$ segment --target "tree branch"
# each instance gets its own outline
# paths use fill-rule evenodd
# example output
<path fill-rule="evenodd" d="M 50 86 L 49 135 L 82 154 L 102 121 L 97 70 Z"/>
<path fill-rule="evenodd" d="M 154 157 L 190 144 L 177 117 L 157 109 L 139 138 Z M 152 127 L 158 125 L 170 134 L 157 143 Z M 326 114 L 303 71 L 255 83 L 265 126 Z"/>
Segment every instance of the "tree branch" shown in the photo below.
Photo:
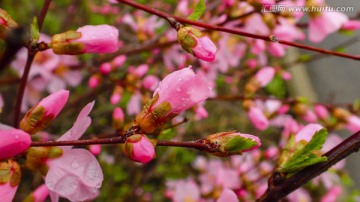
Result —
<path fill-rule="evenodd" d="M 329 168 L 348 156 L 353 153 L 359 151 L 360 147 L 360 131 L 357 132 L 323 155 L 329 159 L 328 160 L 305 168 L 292 176 L 286 179 L 281 173 L 275 173 L 269 178 L 268 183 L 268 189 L 261 198 L 256 201 L 258 202 L 270 202 L 277 201 L 286 196 L 293 191 L 299 188 L 307 182 L 317 176 L 328 170 Z"/>
<path fill-rule="evenodd" d="M 172 18 L 181 23 L 188 24 L 209 29 L 214 30 L 230 33 L 242 36 L 256 39 L 260 39 L 265 41 L 274 42 L 270 38 L 270 36 L 264 36 L 241 31 L 234 29 L 217 26 L 199 22 L 190 20 L 169 14 L 141 4 L 134 2 L 136 1 L 124 0 L 117 0 L 118 2 L 126 4 L 133 7 L 144 11 L 158 16 L 167 20 L 170 18 Z M 360 56 L 357 56 L 336 52 L 329 50 L 319 48 L 296 43 L 283 40 L 276 40 L 278 41 L 273 43 L 278 43 L 299 48 L 321 53 L 326 54 L 334 55 L 340 57 L 348 58 L 356 60 L 360 60 Z"/>

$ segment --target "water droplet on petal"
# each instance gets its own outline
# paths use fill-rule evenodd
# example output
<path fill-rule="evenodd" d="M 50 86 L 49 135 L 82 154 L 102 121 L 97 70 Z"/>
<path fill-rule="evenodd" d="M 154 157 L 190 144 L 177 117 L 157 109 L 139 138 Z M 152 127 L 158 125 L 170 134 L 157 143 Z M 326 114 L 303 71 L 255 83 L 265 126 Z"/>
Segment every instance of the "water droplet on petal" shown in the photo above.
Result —
<path fill-rule="evenodd" d="M 73 161 L 71 164 L 71 168 L 75 169 L 79 168 L 80 165 L 79 164 L 77 161 Z"/>

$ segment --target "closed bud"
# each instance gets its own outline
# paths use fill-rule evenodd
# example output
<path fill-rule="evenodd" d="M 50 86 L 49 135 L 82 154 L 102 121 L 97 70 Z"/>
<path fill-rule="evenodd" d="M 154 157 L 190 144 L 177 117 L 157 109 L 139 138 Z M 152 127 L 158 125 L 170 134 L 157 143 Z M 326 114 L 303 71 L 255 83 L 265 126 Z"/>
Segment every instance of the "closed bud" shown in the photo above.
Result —
<path fill-rule="evenodd" d="M 18 25 L 11 17 L 6 11 L 0 8 L 0 25 L 1 25 L 7 28 L 13 28 L 18 27 Z"/>
<path fill-rule="evenodd" d="M 146 163 L 150 161 L 154 158 L 155 158 L 155 151 L 154 146 L 150 140 L 144 135 L 137 135 L 139 134 L 131 136 L 125 141 L 124 151 L 125 153 L 131 160 L 142 163 Z"/>
<path fill-rule="evenodd" d="M 191 68 L 185 68 L 174 72 L 165 77 L 160 83 L 154 93 L 153 98 L 148 101 L 141 112 L 136 117 L 134 123 L 139 126 L 143 132 L 150 133 L 164 124 L 169 121 L 183 111 L 208 98 L 210 91 L 206 78 L 199 74 L 195 74 Z"/>
<path fill-rule="evenodd" d="M 79 54 L 88 53 L 113 53 L 117 51 L 119 47 L 118 44 L 118 39 L 119 31 L 115 27 L 107 25 L 102 25 L 92 26 L 89 25 L 78 28 L 76 31 L 71 30 L 66 32 L 54 35 L 51 42 L 51 47 L 54 53 L 59 54 L 75 55 Z"/>
<path fill-rule="evenodd" d="M 207 35 L 196 29 L 188 26 L 181 26 L 177 33 L 177 39 L 182 48 L 194 56 L 205 61 L 212 62 L 215 60 L 217 49 L 215 45 Z"/>
<path fill-rule="evenodd" d="M 31 138 L 29 134 L 21 130 L 15 129 L 10 129 L 6 130 L 0 130 L 0 160 L 8 158 L 15 156 L 20 153 L 24 152 L 27 148 L 28 149 L 31 143 Z"/>
<path fill-rule="evenodd" d="M 205 139 L 207 140 L 218 147 L 218 152 L 211 153 L 214 155 L 224 157 L 232 155 L 242 154 L 242 152 L 243 152 L 255 149 L 261 146 L 261 143 L 259 138 L 255 136 L 247 134 L 243 134 L 238 132 L 221 132 L 209 136 Z"/>
<path fill-rule="evenodd" d="M 121 130 L 123 128 L 124 124 L 124 115 L 123 111 L 120 107 L 116 107 L 113 112 L 113 128 L 116 130 Z"/>
<path fill-rule="evenodd" d="M 37 188 L 36 189 L 35 191 L 30 194 L 25 198 L 23 202 L 44 202 L 49 195 L 49 191 L 46 185 L 47 184 L 43 184 Z"/>
<path fill-rule="evenodd" d="M 60 112 L 64 106 L 68 99 L 69 95 L 69 91 L 65 90 L 60 90 L 50 95 L 43 99 L 36 105 L 27 112 L 25 116 L 20 123 L 20 127 L 26 132 L 32 135 L 46 128 L 56 117 Z"/>

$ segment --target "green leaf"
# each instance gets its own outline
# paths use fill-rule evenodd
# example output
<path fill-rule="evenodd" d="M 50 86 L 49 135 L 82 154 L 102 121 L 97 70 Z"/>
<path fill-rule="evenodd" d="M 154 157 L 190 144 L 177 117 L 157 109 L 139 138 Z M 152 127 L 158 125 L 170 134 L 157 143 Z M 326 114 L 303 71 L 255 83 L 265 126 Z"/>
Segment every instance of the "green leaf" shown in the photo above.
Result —
<path fill-rule="evenodd" d="M 287 153 L 290 157 L 285 160 L 287 161 L 282 162 L 277 171 L 279 172 L 292 173 L 296 172 L 306 167 L 317 163 L 322 162 L 327 160 L 327 157 L 321 156 L 313 152 L 321 149 L 326 140 L 328 134 L 326 130 L 327 129 L 322 129 L 318 131 L 317 131 L 312 138 L 309 143 L 308 143 L 304 146 L 300 147 L 294 146 L 294 151 L 291 155 L 291 153 Z M 286 148 L 286 152 L 289 152 L 290 148 Z"/>
<path fill-rule="evenodd" d="M 265 88 L 266 91 L 278 98 L 282 98 L 285 97 L 286 93 L 286 85 L 284 81 L 281 76 L 277 74 L 274 78 Z"/>
<path fill-rule="evenodd" d="M 199 0 L 198 4 L 195 7 L 194 11 L 189 15 L 187 19 L 195 21 L 199 19 L 202 16 L 206 9 L 206 6 L 204 0 Z"/>
<path fill-rule="evenodd" d="M 40 37 L 38 25 L 37 19 L 38 18 L 34 17 L 32 22 L 30 26 L 30 30 L 32 39 L 32 43 L 37 43 L 39 41 L 39 37 Z"/>

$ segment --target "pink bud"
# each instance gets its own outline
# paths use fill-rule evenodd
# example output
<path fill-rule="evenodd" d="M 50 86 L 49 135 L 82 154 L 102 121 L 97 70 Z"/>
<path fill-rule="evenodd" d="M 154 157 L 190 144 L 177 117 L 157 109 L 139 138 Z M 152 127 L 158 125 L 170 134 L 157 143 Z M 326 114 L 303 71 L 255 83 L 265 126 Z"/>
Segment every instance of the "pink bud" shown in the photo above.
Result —
<path fill-rule="evenodd" d="M 269 147 L 264 153 L 264 156 L 267 158 L 271 159 L 279 155 L 279 151 L 278 147 L 273 146 Z"/>
<path fill-rule="evenodd" d="M 220 196 L 217 200 L 216 202 L 239 202 L 239 201 L 234 191 L 230 189 L 226 188 L 225 190 L 224 188 Z"/>
<path fill-rule="evenodd" d="M 96 145 L 91 145 L 89 146 L 89 150 L 93 155 L 98 156 L 101 152 L 101 145 L 99 144 L 94 144 Z"/>
<path fill-rule="evenodd" d="M 212 62 L 215 60 L 217 49 L 214 43 L 213 43 L 209 37 L 200 31 L 192 27 L 188 26 L 183 26 L 178 30 L 177 35 L 177 39 L 180 44 L 184 50 L 192 54 L 196 57 L 205 61 Z"/>
<path fill-rule="evenodd" d="M 121 95 L 119 93 L 115 92 L 114 92 L 111 97 L 110 100 L 111 104 L 115 105 L 116 104 L 121 100 Z"/>
<path fill-rule="evenodd" d="M 327 109 L 327 108 L 322 105 L 315 105 L 314 107 L 314 111 L 317 116 L 321 119 L 325 119 L 329 117 L 329 113 Z"/>
<path fill-rule="evenodd" d="M 296 142 L 298 142 L 302 140 L 304 140 L 308 142 L 310 141 L 315 133 L 320 130 L 324 127 L 318 124 L 308 124 L 298 132 L 295 136 Z"/>
<path fill-rule="evenodd" d="M 92 75 L 89 80 L 88 84 L 90 88 L 95 88 L 99 85 L 100 81 L 100 79 L 98 75 Z"/>
<path fill-rule="evenodd" d="M 205 61 L 212 62 L 215 60 L 216 56 L 217 49 L 215 45 L 207 35 L 204 36 L 199 38 L 197 38 L 197 42 L 195 47 L 192 48 L 192 49 L 194 56 Z"/>
<path fill-rule="evenodd" d="M 256 59 L 248 59 L 246 63 L 249 67 L 251 69 L 257 68 L 256 67 L 258 63 Z"/>
<path fill-rule="evenodd" d="M 49 193 L 48 189 L 46 185 L 47 184 L 44 184 L 40 186 L 32 193 L 32 195 L 34 199 L 34 201 L 32 202 L 44 202 L 47 197 L 48 197 Z"/>
<path fill-rule="evenodd" d="M 156 89 L 158 82 L 159 84 L 159 80 L 156 76 L 152 75 L 147 75 L 149 76 L 146 76 L 143 80 L 142 84 L 145 89 L 151 90 L 155 90 L 155 87 Z"/>
<path fill-rule="evenodd" d="M 360 129 L 360 119 L 359 117 L 355 115 L 352 115 L 348 117 L 347 120 L 347 126 L 346 124 L 347 129 L 354 133 L 359 131 Z"/>
<path fill-rule="evenodd" d="M 267 84 L 271 82 L 275 74 L 275 72 L 274 68 L 270 67 L 265 67 L 261 69 L 256 73 L 255 77 L 260 83 L 261 87 L 263 87 L 267 85 Z"/>
<path fill-rule="evenodd" d="M 252 108 L 251 106 L 248 112 L 248 115 L 250 120 L 254 125 L 257 129 L 262 130 L 266 130 L 268 128 L 269 124 L 269 122 L 267 118 L 264 114 L 260 108 L 256 107 L 253 106 Z"/>
<path fill-rule="evenodd" d="M 159 84 L 153 95 L 153 97 L 142 111 L 141 113 L 137 115 L 135 122 L 140 125 L 141 129 L 145 132 L 151 132 L 164 123 L 168 121 L 181 112 L 208 98 L 210 94 L 210 88 L 205 77 L 199 74 L 195 74 L 191 68 L 185 68 L 174 72 L 165 77 Z"/>
<path fill-rule="evenodd" d="M 12 157 L 17 155 L 17 154 L 21 153 L 27 149 L 28 149 L 31 143 L 31 138 L 29 134 L 21 130 L 15 129 L 10 129 L 6 130 L 0 130 L 0 160 Z"/>
<path fill-rule="evenodd" d="M 348 20 L 350 21 L 345 22 L 342 27 L 342 29 L 347 30 L 355 30 L 360 29 L 360 21 L 352 20 Z"/>
<path fill-rule="evenodd" d="M 81 33 L 81 37 L 78 39 L 74 40 L 74 42 L 79 42 L 83 43 L 85 47 L 83 51 L 86 53 L 113 53 L 117 51 L 118 49 L 118 39 L 119 31 L 115 27 L 107 25 L 100 25 L 94 26 L 89 25 L 81 27 L 76 30 Z"/>
<path fill-rule="evenodd" d="M 287 81 L 292 79 L 292 74 L 290 72 L 286 71 L 281 71 L 281 76 L 284 80 L 288 80 Z"/>
<path fill-rule="evenodd" d="M 56 117 L 60 112 L 63 108 L 67 101 L 69 96 L 69 91 L 65 90 L 60 90 L 51 94 L 45 98 L 41 100 L 38 104 L 28 111 L 25 116 L 22 120 L 20 124 L 21 129 L 22 129 L 30 134 L 34 134 L 37 132 L 42 130 L 48 126 Z"/>
<path fill-rule="evenodd" d="M 342 192 L 342 187 L 340 186 L 336 186 L 332 187 L 329 191 L 328 189 L 328 193 L 327 193 L 322 197 L 320 202 L 336 202 L 338 198 Z"/>
<path fill-rule="evenodd" d="M 122 66 L 125 62 L 127 58 L 125 55 L 122 55 L 115 57 L 113 61 L 112 61 L 114 65 L 118 67 Z"/>
<path fill-rule="evenodd" d="M 195 110 L 195 118 L 196 120 L 200 120 L 208 117 L 208 113 L 206 109 L 201 105 L 199 105 Z"/>
<path fill-rule="evenodd" d="M 111 72 L 112 68 L 112 67 L 110 63 L 107 62 L 100 65 L 100 72 L 105 75 L 109 74 Z"/>
<path fill-rule="evenodd" d="M 304 120 L 310 123 L 312 123 L 317 122 L 317 118 L 316 114 L 312 111 L 311 110 L 307 110 L 304 115 L 301 116 Z"/>
<path fill-rule="evenodd" d="M 133 73 L 139 77 L 139 78 L 146 74 L 148 72 L 149 68 L 150 67 L 146 64 L 142 64 L 140 65 L 135 69 Z"/>
<path fill-rule="evenodd" d="M 115 119 L 124 121 L 124 115 L 123 111 L 120 107 L 116 107 L 113 112 L 113 118 Z"/>
<path fill-rule="evenodd" d="M 134 161 L 142 163 L 146 163 L 150 161 L 154 158 L 155 158 L 155 151 L 154 146 L 150 141 L 145 135 L 133 135 L 128 138 L 125 143 L 124 151 L 127 156 Z"/>

